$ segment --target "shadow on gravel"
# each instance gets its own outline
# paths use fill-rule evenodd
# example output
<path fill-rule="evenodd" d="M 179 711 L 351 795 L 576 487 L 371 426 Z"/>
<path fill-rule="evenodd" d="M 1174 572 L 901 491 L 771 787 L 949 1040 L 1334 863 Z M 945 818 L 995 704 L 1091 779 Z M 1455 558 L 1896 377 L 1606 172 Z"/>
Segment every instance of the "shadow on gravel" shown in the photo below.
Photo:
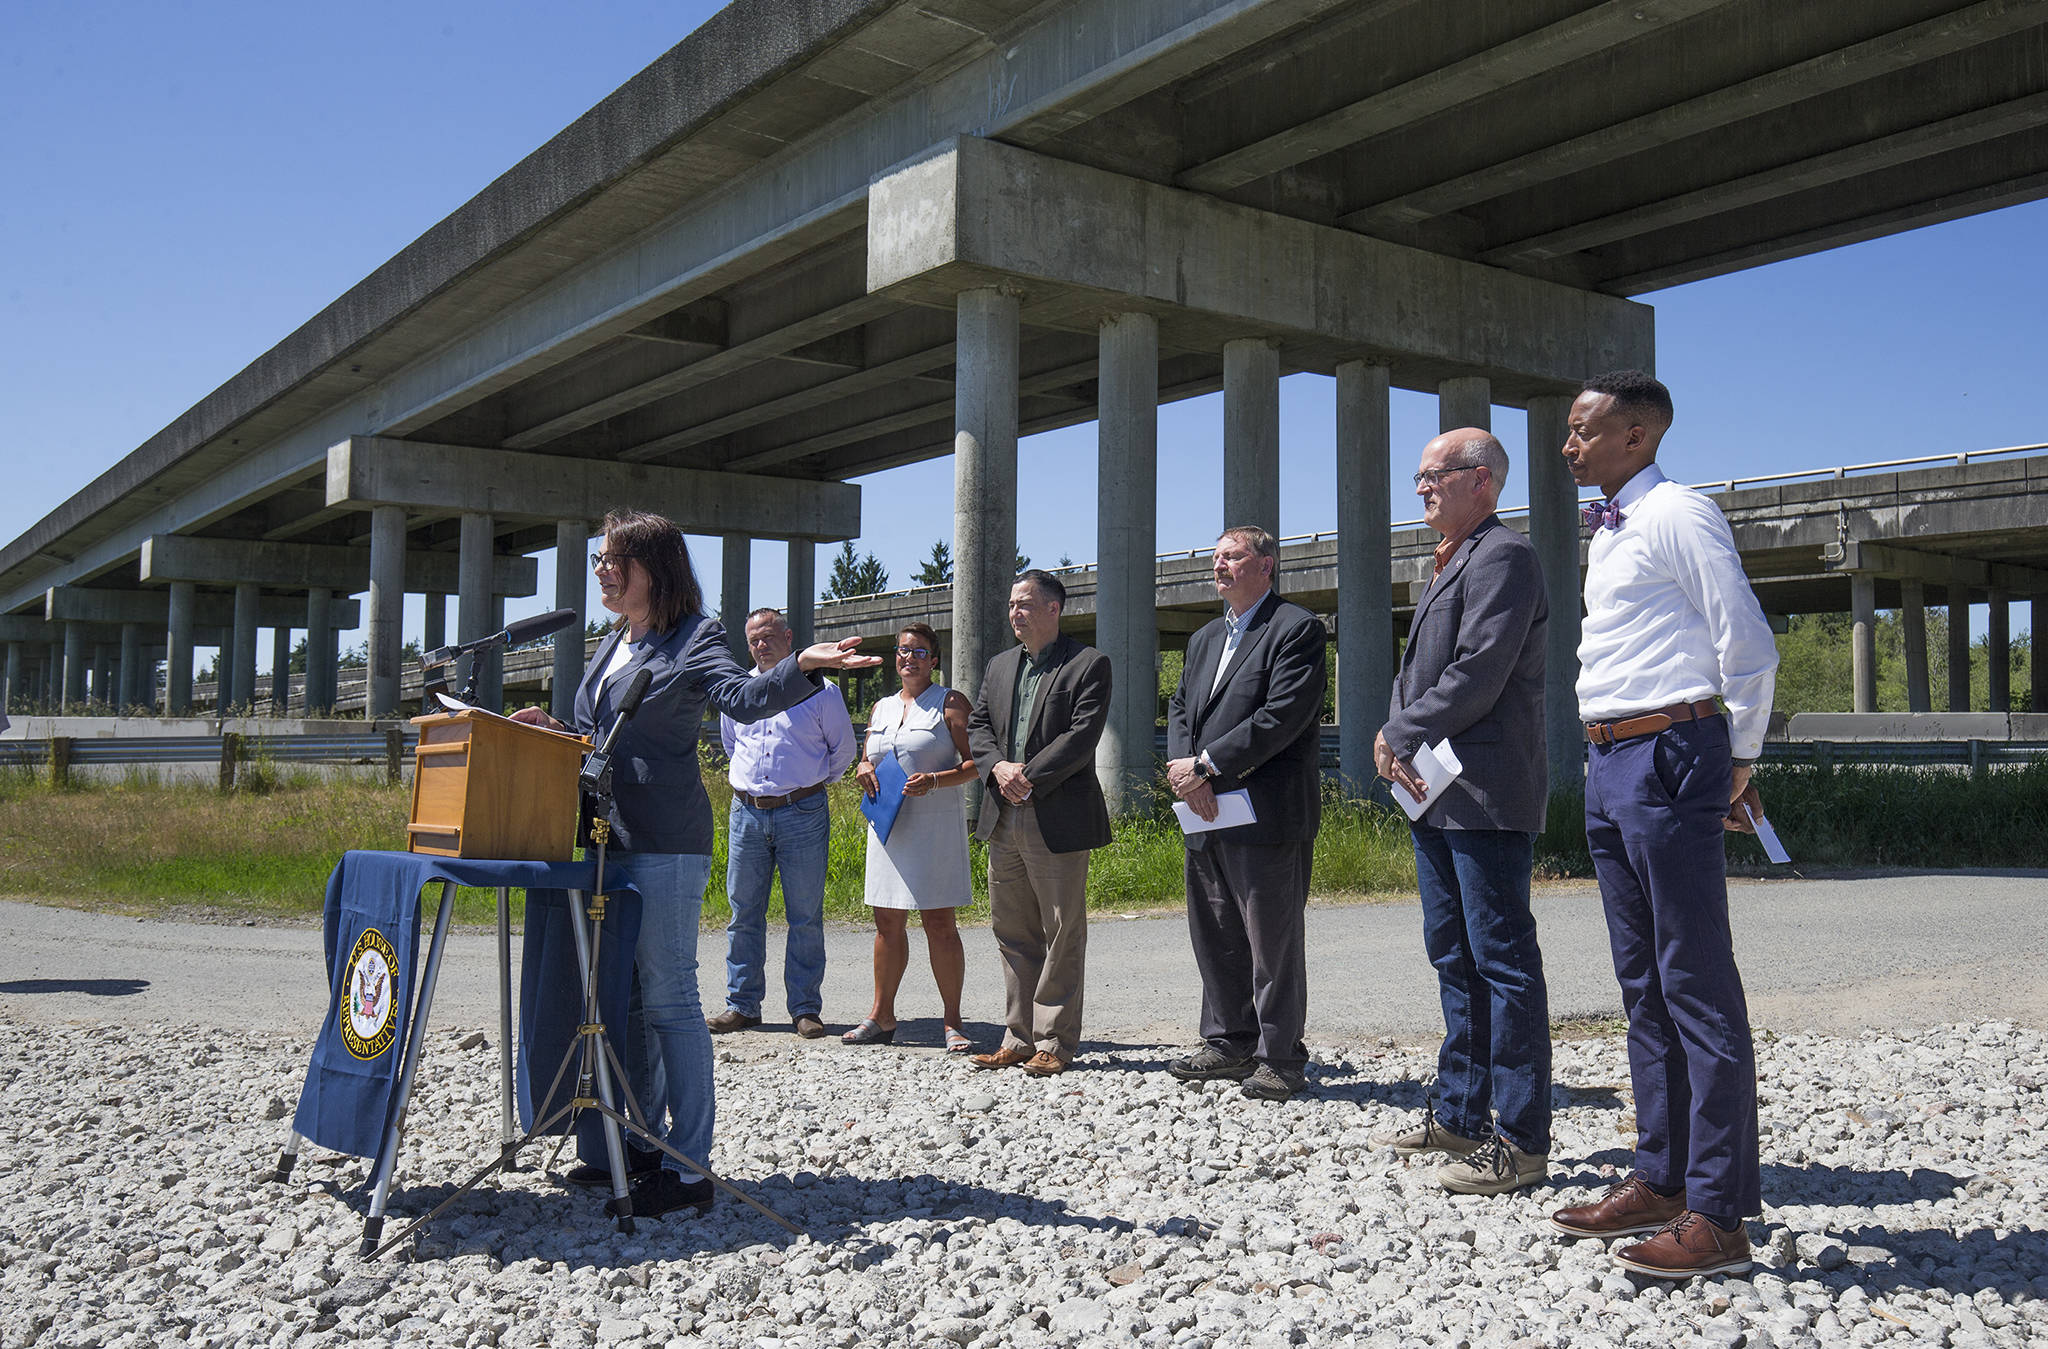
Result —
<path fill-rule="evenodd" d="M 2009 1300 L 2014 1294 L 2031 1292 L 2034 1277 L 2048 1266 L 2048 1231 L 2032 1228 L 2005 1230 L 1977 1228 L 1959 1235 L 1944 1229 L 1891 1230 L 1870 1226 L 1831 1233 L 1849 1246 L 1850 1263 L 1834 1275 L 1874 1292 L 1916 1291 L 1938 1288 L 1962 1298 L 1990 1288 Z"/>
<path fill-rule="evenodd" d="M 1864 1169 L 1825 1165 L 1800 1166 L 1778 1163 L 1765 1163 L 1762 1168 L 1762 1188 L 1767 1200 L 1774 1205 L 1855 1205 L 1908 1204 L 1923 1200 L 1932 1202 L 1952 1198 L 1956 1190 L 1967 1183 L 1966 1178 L 1928 1168 L 1915 1168 L 1909 1171 Z"/>
<path fill-rule="evenodd" d="M 122 997 L 136 995 L 150 987 L 150 980 L 130 978 L 96 979 L 56 979 L 44 978 L 0 982 L 0 994 L 25 994 L 80 993 L 95 997 Z"/>

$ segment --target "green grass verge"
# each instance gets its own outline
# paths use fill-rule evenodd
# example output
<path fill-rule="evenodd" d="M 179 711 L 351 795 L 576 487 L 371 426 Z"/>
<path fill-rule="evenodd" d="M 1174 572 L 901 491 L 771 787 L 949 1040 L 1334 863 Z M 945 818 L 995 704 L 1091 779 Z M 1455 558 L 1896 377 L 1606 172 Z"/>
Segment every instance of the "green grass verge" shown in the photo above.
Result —
<path fill-rule="evenodd" d="M 257 917 L 300 918 L 319 913 L 329 872 L 345 849 L 403 847 L 409 788 L 280 772 L 263 778 L 260 789 L 224 795 L 203 784 L 164 785 L 139 772 L 120 782 L 53 790 L 28 772 L 0 770 L 0 893 L 62 903 L 147 912 L 188 909 Z M 1976 779 L 1957 771 L 1851 766 L 1765 768 L 1756 778 L 1772 818 L 1798 865 L 1812 867 L 2048 867 L 2048 765 L 1995 771 Z M 1321 898 L 1413 895 L 1416 874 L 1405 820 L 1389 806 L 1334 800 L 1326 801 L 1312 884 Z M 1171 819 L 1149 815 L 1120 822 L 1113 844 L 1092 855 L 1090 907 L 1111 912 L 1178 907 L 1183 899 L 1183 847 Z M 857 808 L 857 791 L 849 781 L 832 788 L 833 834 L 825 904 L 829 917 L 863 921 L 865 822 Z M 1539 875 L 1590 877 L 1578 799 L 1559 795 L 1536 849 Z M 724 821 L 729 794 L 719 773 L 706 772 L 718 829 L 704 921 L 719 926 L 726 920 Z M 495 916 L 495 892 L 463 888 L 457 896 L 459 922 L 487 923 Z M 1730 870 L 1775 875 L 1752 838 L 1730 836 Z M 975 900 L 965 917 L 986 916 L 985 854 L 975 843 Z"/>

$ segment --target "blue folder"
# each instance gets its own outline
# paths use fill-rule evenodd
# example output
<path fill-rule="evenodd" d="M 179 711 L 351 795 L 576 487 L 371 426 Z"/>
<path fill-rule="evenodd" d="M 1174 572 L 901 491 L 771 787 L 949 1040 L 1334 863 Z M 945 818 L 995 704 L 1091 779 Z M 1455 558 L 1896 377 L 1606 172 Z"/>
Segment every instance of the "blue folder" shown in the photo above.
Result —
<path fill-rule="evenodd" d="M 863 797 L 860 808 L 869 820 L 879 841 L 885 844 L 904 801 L 904 790 L 908 776 L 892 752 L 882 756 L 874 765 L 879 790 L 873 799 Z"/>

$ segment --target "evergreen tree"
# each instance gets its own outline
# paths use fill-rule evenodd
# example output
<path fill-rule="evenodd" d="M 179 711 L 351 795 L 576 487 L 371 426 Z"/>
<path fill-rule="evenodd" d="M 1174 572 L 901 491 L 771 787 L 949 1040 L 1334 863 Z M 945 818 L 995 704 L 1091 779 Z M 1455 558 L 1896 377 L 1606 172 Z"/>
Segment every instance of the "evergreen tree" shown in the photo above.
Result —
<path fill-rule="evenodd" d="M 852 540 L 846 540 L 834 556 L 826 588 L 820 598 L 825 601 L 853 598 L 883 592 L 888 586 L 888 572 L 872 552 L 863 556 L 857 554 Z"/>
<path fill-rule="evenodd" d="M 933 543 L 930 556 L 920 567 L 913 577 L 913 584 L 922 587 L 949 585 L 953 579 L 953 563 L 949 545 L 942 540 Z"/>

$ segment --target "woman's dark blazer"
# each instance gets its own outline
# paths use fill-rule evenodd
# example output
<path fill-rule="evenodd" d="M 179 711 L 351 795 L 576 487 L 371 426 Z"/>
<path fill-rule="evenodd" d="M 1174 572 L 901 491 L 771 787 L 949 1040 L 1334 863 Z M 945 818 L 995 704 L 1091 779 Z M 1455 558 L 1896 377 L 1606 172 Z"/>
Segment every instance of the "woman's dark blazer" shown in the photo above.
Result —
<path fill-rule="evenodd" d="M 614 804 L 611 846 L 626 851 L 709 855 L 713 850 L 713 818 L 699 770 L 697 748 L 708 705 L 743 723 L 755 722 L 798 704 L 822 687 L 822 677 L 801 672 L 796 652 L 759 677 L 733 660 L 721 623 L 693 613 L 668 634 L 649 634 L 624 669 L 600 689 L 599 682 L 626 630 L 621 626 L 602 641 L 577 691 L 574 728 L 600 742 L 615 720 L 615 700 L 642 667 L 652 672 L 652 682 L 634 718 L 621 731 L 613 749 Z"/>

